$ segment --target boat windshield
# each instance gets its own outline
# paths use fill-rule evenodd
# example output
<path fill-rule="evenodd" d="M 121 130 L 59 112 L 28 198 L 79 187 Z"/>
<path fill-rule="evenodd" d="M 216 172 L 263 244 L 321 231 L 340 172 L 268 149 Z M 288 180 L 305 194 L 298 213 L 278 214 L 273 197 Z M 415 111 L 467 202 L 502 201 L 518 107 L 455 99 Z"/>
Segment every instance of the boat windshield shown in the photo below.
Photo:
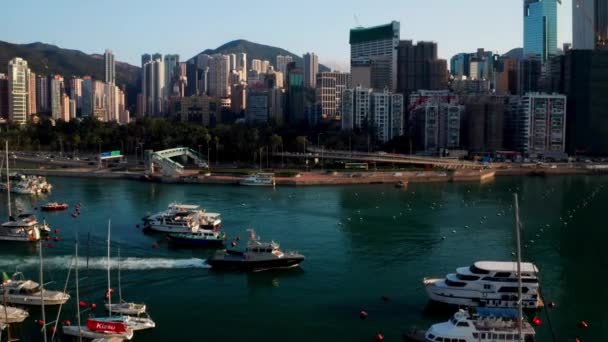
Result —
<path fill-rule="evenodd" d="M 489 274 L 490 274 L 490 272 L 479 268 L 474 265 L 470 266 L 470 272 L 474 274 L 484 275 Z"/>

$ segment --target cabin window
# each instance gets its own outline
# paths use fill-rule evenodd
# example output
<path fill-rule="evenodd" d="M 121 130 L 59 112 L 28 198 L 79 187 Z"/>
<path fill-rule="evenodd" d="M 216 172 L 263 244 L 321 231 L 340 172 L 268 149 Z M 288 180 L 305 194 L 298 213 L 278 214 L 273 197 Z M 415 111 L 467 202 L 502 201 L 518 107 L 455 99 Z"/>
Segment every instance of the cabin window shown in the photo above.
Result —
<path fill-rule="evenodd" d="M 470 281 L 475 281 L 480 279 L 481 278 L 477 276 L 467 275 L 457 274 L 457 278 L 461 280 Z"/>
<path fill-rule="evenodd" d="M 266 252 L 268 253 L 272 253 L 272 249 L 267 249 Z"/>
<path fill-rule="evenodd" d="M 446 285 L 454 287 L 462 287 L 466 286 L 466 283 L 462 282 L 450 281 L 452 280 L 446 279 L 445 281 Z"/>
<path fill-rule="evenodd" d="M 476 267 L 476 266 L 472 265 L 474 266 L 470 266 L 469 271 L 474 274 L 478 274 L 482 275 L 489 274 L 490 272 Z"/>
<path fill-rule="evenodd" d="M 486 339 L 486 333 L 481 333 L 481 337 L 480 335 L 481 339 Z"/>
<path fill-rule="evenodd" d="M 479 338 L 479 334 L 477 333 L 473 333 L 473 338 L 478 339 Z"/>
<path fill-rule="evenodd" d="M 435 338 L 436 337 L 432 334 L 429 334 L 428 337 L 430 340 L 434 340 Z"/>
<path fill-rule="evenodd" d="M 492 286 L 488 284 L 484 284 L 484 289 L 488 290 L 492 288 Z"/>
<path fill-rule="evenodd" d="M 470 325 L 466 322 L 459 322 L 457 325 L 457 326 L 462 327 L 467 327 Z"/>
<path fill-rule="evenodd" d="M 505 334 L 499 334 L 499 339 L 504 340 L 505 338 Z"/>
<path fill-rule="evenodd" d="M 495 277 L 500 278 L 509 278 L 511 275 L 511 273 L 507 272 L 497 272 L 495 275 Z"/>
<path fill-rule="evenodd" d="M 511 334 L 506 334 L 506 340 L 510 341 L 513 340 L 513 335 Z"/>
<path fill-rule="evenodd" d="M 538 283 L 538 279 L 536 278 L 525 278 L 521 280 L 523 281 L 521 282 L 528 283 Z"/>
<path fill-rule="evenodd" d="M 443 342 L 443 338 L 441 337 L 437 337 L 435 340 L 435 341 L 442 342 Z"/>
<path fill-rule="evenodd" d="M 492 338 L 494 339 L 498 339 L 498 334 L 494 333 L 493 335 L 492 333 Z"/>
<path fill-rule="evenodd" d="M 534 342 L 534 335 L 530 334 L 526 334 L 524 340 L 526 342 Z"/>

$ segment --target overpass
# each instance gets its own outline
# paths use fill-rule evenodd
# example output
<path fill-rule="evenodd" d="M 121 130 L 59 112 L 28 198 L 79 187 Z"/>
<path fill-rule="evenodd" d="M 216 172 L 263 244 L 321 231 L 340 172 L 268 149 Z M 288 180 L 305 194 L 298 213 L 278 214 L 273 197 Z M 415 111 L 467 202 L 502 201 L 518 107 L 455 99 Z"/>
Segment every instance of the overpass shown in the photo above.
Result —
<path fill-rule="evenodd" d="M 195 151 L 187 147 L 179 147 L 155 152 L 151 150 L 147 150 L 145 153 L 146 175 L 154 174 L 155 170 L 155 166 L 160 168 L 165 176 L 177 176 L 183 174 L 184 169 L 183 165 L 171 159 L 177 157 L 182 157 L 184 163 L 189 158 L 193 160 L 195 164 L 202 168 L 207 168 L 208 165 L 204 158 Z"/>
<path fill-rule="evenodd" d="M 275 153 L 274 155 L 289 158 L 308 158 L 312 157 L 330 160 L 340 160 L 358 162 L 367 162 L 393 164 L 424 165 L 430 165 L 449 169 L 464 168 L 482 168 L 482 164 L 470 161 L 459 160 L 454 158 L 443 158 L 419 156 L 400 154 L 392 154 L 381 152 L 370 153 L 351 151 L 329 150 L 314 148 L 307 148 L 308 153 L 286 152 Z"/>

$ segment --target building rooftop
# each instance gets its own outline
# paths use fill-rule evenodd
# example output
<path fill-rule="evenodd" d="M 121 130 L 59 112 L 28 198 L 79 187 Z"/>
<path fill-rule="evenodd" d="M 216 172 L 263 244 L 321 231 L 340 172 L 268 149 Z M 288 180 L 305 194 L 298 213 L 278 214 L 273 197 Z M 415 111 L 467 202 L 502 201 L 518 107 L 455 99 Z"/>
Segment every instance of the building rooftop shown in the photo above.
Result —
<path fill-rule="evenodd" d="M 352 44 L 387 39 L 393 39 L 395 31 L 399 32 L 400 26 L 398 21 L 394 21 L 388 24 L 371 27 L 366 28 L 362 27 L 355 28 L 350 30 L 350 36 L 349 43 Z"/>

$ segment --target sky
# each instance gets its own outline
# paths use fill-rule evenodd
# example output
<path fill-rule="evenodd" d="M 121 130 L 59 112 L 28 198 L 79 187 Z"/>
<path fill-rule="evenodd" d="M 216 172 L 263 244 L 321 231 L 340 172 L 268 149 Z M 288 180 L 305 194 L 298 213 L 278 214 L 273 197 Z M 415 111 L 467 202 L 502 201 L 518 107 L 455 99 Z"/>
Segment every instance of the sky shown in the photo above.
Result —
<path fill-rule="evenodd" d="M 459 52 L 472 52 L 481 47 L 499 53 L 504 53 L 523 44 L 523 0 L 309 0 L 305 1 L 265 0 L 233 0 L 229 1 L 205 0 L 17 0 L 2 7 L 10 13 L 0 20 L 0 40 L 16 43 L 42 42 L 90 53 L 102 53 L 107 47 L 113 50 L 117 60 L 139 65 L 141 54 L 159 52 L 163 54 L 178 53 L 183 61 L 208 48 L 215 48 L 233 39 L 245 39 L 255 42 L 284 48 L 298 55 L 311 51 L 317 54 L 321 63 L 340 70 L 348 70 L 349 46 L 348 42 L 349 30 L 356 26 L 374 26 L 396 20 L 401 22 L 401 39 L 437 41 L 440 58 L 448 59 Z M 559 12 L 558 31 L 559 48 L 565 42 L 571 42 L 571 26 L 572 0 L 564 0 Z"/>

